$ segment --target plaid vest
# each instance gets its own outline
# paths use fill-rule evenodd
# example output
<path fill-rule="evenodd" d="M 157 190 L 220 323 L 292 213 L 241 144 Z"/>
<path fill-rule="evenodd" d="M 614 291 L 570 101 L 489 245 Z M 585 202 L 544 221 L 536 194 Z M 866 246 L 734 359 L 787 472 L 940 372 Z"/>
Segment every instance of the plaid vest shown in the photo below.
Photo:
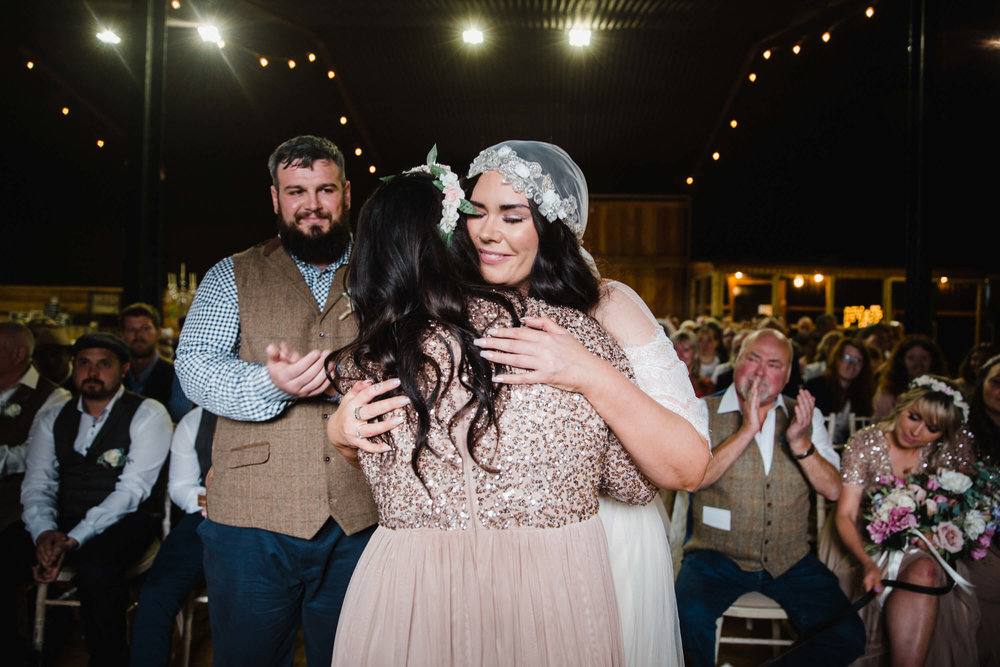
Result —
<path fill-rule="evenodd" d="M 695 493 L 692 501 L 694 525 L 692 538 L 685 546 L 685 550 L 708 549 L 722 553 L 734 561 L 744 571 L 765 571 L 777 578 L 806 554 L 810 548 L 807 539 L 810 485 L 790 452 L 785 433 L 789 423 L 787 414 L 779 408 L 775 412 L 775 445 L 769 474 L 765 475 L 760 452 L 755 442 L 751 442 L 731 467 L 713 485 Z M 721 395 L 705 398 L 709 411 L 709 423 L 713 450 L 738 430 L 743 420 L 740 412 L 718 413 Z M 705 506 L 730 511 L 730 530 L 726 531 L 703 524 Z M 795 400 L 782 396 L 789 413 L 794 413 Z"/>
<path fill-rule="evenodd" d="M 326 421 L 337 406 L 321 397 L 297 400 L 280 415 L 266 422 L 241 422 L 219 417 L 212 448 L 213 482 L 207 494 L 208 516 L 214 521 L 233 526 L 258 528 L 305 539 L 315 535 L 331 515 L 348 535 L 377 523 L 377 513 L 363 474 L 348 464 L 327 440 Z M 302 354 L 314 349 L 336 349 L 351 341 L 357 332 L 353 317 L 342 317 L 348 308 L 348 300 L 343 296 L 345 267 L 338 270 L 321 311 L 295 263 L 276 237 L 233 256 L 240 315 L 240 359 L 253 363 L 266 364 L 266 345 L 283 341 Z"/>

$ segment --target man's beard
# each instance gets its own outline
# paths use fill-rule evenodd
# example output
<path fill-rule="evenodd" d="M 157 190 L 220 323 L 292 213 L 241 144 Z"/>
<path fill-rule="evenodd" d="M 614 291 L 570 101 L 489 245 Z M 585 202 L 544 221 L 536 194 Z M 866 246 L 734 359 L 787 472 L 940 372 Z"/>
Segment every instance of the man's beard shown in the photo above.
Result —
<path fill-rule="evenodd" d="M 764 379 L 760 379 L 758 386 L 758 390 L 759 400 L 761 404 L 766 403 L 771 396 L 771 388 L 768 381 Z M 739 392 L 744 401 L 748 401 L 753 378 L 748 376 L 743 382 L 739 388 Z"/>
<path fill-rule="evenodd" d="M 350 240 L 350 235 L 346 218 L 347 213 L 342 207 L 339 215 L 335 219 L 329 211 L 310 211 L 309 214 L 319 216 L 329 221 L 328 229 L 324 232 L 317 226 L 313 226 L 304 231 L 298 227 L 297 222 L 306 214 L 297 214 L 293 223 L 286 222 L 279 205 L 277 216 L 277 225 L 282 243 L 288 252 L 302 261 L 310 264 L 327 265 L 342 257 Z"/>
<path fill-rule="evenodd" d="M 91 400 L 101 400 L 112 397 L 118 391 L 118 384 L 110 388 L 106 387 L 102 381 L 88 378 L 80 383 L 79 391 L 83 398 Z"/>

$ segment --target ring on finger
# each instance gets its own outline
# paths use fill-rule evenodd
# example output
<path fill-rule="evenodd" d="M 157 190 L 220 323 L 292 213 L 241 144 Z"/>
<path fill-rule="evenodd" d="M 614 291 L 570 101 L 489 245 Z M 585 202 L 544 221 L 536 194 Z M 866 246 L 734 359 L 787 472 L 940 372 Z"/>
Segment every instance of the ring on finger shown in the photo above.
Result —
<path fill-rule="evenodd" d="M 356 431 L 356 438 L 360 440 L 362 437 L 360 432 L 361 430 L 361 424 L 359 424 Z"/>
<path fill-rule="evenodd" d="M 361 421 L 360 412 L 360 407 L 362 406 L 356 406 L 354 409 L 354 416 L 356 420 Z"/>

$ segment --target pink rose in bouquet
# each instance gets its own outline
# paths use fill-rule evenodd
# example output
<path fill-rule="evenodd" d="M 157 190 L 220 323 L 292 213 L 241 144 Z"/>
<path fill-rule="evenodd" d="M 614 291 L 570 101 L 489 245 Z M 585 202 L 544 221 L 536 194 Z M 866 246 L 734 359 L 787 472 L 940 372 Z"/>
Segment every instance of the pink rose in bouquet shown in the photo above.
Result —
<path fill-rule="evenodd" d="M 964 539 L 961 530 L 953 523 L 949 521 L 943 521 L 935 526 L 932 531 L 933 541 L 936 546 L 943 549 L 948 552 L 953 554 L 961 552 L 964 545 Z"/>

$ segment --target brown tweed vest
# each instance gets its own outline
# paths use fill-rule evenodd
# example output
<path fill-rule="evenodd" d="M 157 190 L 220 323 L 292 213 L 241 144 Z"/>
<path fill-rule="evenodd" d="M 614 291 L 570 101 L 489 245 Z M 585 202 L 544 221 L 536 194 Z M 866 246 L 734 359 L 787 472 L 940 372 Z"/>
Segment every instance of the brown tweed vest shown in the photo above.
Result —
<path fill-rule="evenodd" d="M 809 551 L 807 537 L 810 485 L 790 452 L 785 434 L 789 422 L 785 412 L 778 408 L 775 412 L 775 446 L 769 475 L 765 475 L 759 449 L 752 441 L 743 453 L 716 483 L 695 493 L 693 498 L 694 526 L 692 538 L 685 546 L 685 550 L 708 549 L 723 553 L 745 571 L 765 571 L 777 578 Z M 739 429 L 743 416 L 737 412 L 718 414 L 721 396 L 706 397 L 713 450 Z M 726 531 L 703 524 L 704 507 L 725 509 L 731 513 L 730 530 Z M 794 413 L 795 400 L 782 396 L 790 415 Z"/>
<path fill-rule="evenodd" d="M 313 537 L 331 515 L 348 535 L 374 524 L 378 515 L 362 473 L 345 462 L 326 437 L 326 420 L 336 407 L 322 398 L 298 400 L 276 418 L 266 422 L 240 422 L 219 417 L 213 445 L 213 481 L 207 496 L 208 516 L 214 521 L 234 526 L 258 528 L 306 539 Z M 290 255 L 286 252 L 277 237 L 233 256 L 239 301 L 240 329 L 240 359 L 255 363 L 266 363 L 266 345 L 283 341 L 302 354 L 314 349 L 337 349 L 350 341 L 357 331 L 352 317 L 341 317 L 347 312 L 348 300 L 343 297 L 345 268 L 337 271 L 324 308 L 320 309 Z"/>

